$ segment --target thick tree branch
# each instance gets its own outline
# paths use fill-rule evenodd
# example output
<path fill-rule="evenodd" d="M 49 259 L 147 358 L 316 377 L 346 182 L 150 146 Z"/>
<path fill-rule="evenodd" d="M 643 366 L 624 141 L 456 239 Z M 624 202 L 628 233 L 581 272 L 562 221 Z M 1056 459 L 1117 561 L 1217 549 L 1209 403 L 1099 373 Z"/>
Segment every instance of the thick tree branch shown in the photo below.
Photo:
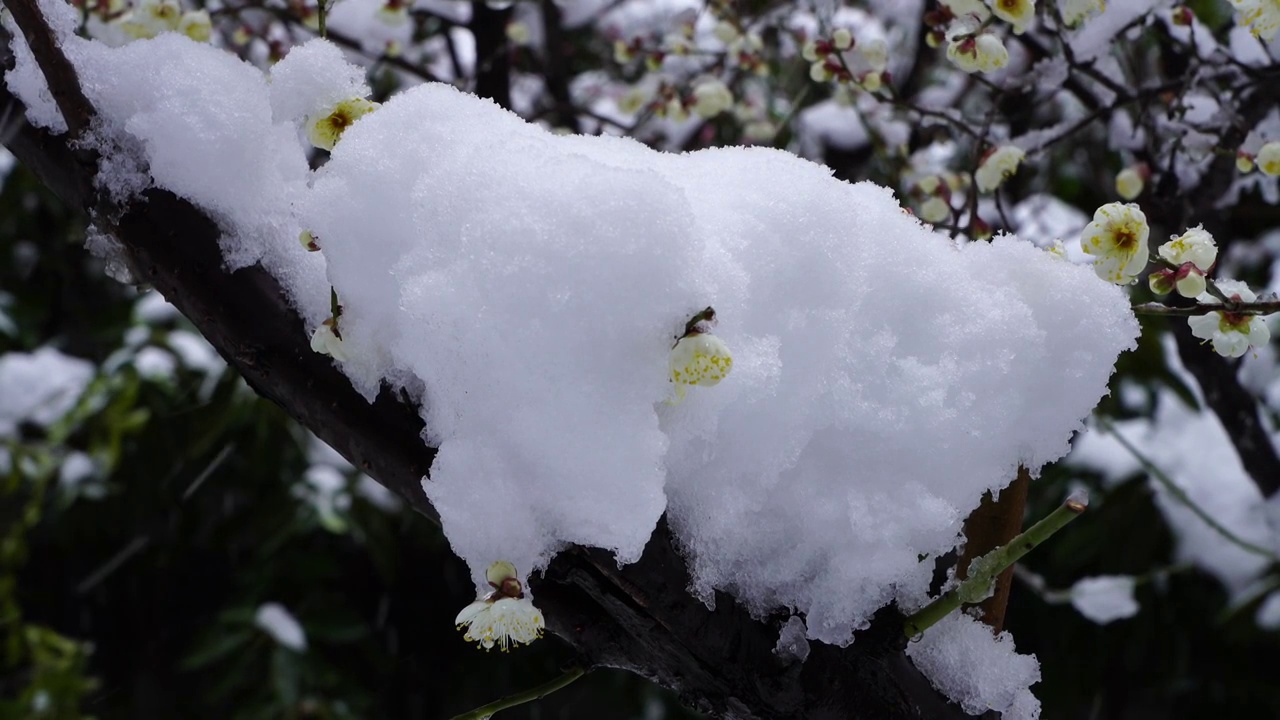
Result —
<path fill-rule="evenodd" d="M 658 526 L 640 562 L 620 569 L 606 552 L 577 548 L 562 553 L 532 586 L 554 633 L 576 649 L 587 664 L 626 668 L 676 690 L 689 704 L 713 714 L 747 718 L 819 717 L 941 720 L 968 717 L 936 693 L 902 653 L 901 618 L 887 608 L 852 647 L 841 649 L 816 643 L 806 663 L 790 665 L 773 654 L 778 622 L 757 621 L 729 597 L 719 594 L 715 612 L 687 594 L 688 571 L 664 523 Z M 288 304 L 277 282 L 258 267 L 226 273 L 218 247 L 219 229 L 203 212 L 167 191 L 152 188 L 126 207 L 109 228 L 126 248 L 136 272 L 174 303 L 256 390 L 279 405 L 376 480 L 402 496 L 421 514 L 438 519 L 419 486 L 436 452 L 421 440 L 422 423 L 417 413 L 386 391 L 372 404 L 367 403 L 325 357 L 312 353 L 301 320 Z M 77 161 L 65 143 L 23 123 L 5 143 L 19 159 L 65 200 L 89 209 L 97 202 L 91 190 L 93 168 Z M 24 114 L 21 104 L 0 84 L 0 113 Z M 50 76 L 54 82 L 75 82 L 75 77 Z M 34 3 L 29 0 L 6 0 L 9 4 Z"/>

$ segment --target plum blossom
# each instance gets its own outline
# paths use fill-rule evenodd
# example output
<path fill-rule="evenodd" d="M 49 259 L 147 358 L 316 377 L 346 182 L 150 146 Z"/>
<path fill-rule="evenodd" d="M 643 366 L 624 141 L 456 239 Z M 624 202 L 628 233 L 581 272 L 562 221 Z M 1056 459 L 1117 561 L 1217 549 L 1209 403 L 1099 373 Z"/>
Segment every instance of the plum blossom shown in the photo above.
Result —
<path fill-rule="evenodd" d="M 1175 265 L 1191 263 L 1202 272 L 1208 272 L 1216 261 L 1218 251 L 1213 236 L 1203 229 L 1202 224 L 1189 229 L 1182 236 L 1171 236 L 1170 241 L 1160 246 L 1157 252 L 1161 258 Z"/>
<path fill-rule="evenodd" d="M 1021 162 L 1025 157 L 1025 152 L 1019 147 L 1012 145 L 1002 145 L 985 156 L 976 171 L 975 176 L 979 189 L 984 193 L 993 191 L 1001 185 L 1005 179 L 1015 174 Z"/>
<path fill-rule="evenodd" d="M 312 350 L 318 353 L 328 355 L 340 361 L 346 361 L 347 357 L 344 346 L 344 342 L 340 335 L 333 318 L 328 318 L 313 333 L 310 343 Z"/>
<path fill-rule="evenodd" d="M 511 644 L 529 644 L 540 638 L 545 628 L 545 622 L 540 610 L 534 606 L 531 599 L 524 593 L 522 583 L 517 579 L 515 567 L 510 562 L 500 561 L 491 564 L 486 573 L 486 580 L 494 590 L 464 608 L 454 621 L 460 631 L 465 628 L 464 640 L 476 643 L 487 651 L 496 645 L 505 653 Z"/>
<path fill-rule="evenodd" d="M 1147 265 L 1147 243 L 1150 229 L 1144 213 L 1135 204 L 1109 203 L 1098 208 L 1092 221 L 1084 229 L 1081 239 L 1082 250 L 1087 254 L 1097 256 L 1093 268 L 1100 278 L 1116 284 L 1128 284 L 1133 282 Z"/>
<path fill-rule="evenodd" d="M 714 386 L 726 377 L 732 369 L 733 360 L 729 347 L 719 338 L 706 332 L 694 332 L 680 339 L 672 349 L 669 362 L 672 381 L 680 385 Z"/>
<path fill-rule="evenodd" d="M 1251 347 L 1263 347 L 1270 341 L 1270 331 L 1263 318 L 1257 315 L 1225 310 L 1187 318 L 1193 336 L 1212 343 L 1214 351 L 1226 357 L 1240 357 Z M 1216 286 L 1227 298 L 1236 302 L 1251 303 L 1258 299 L 1243 281 L 1219 280 Z M 1213 304 L 1222 302 L 1217 298 L 1206 294 L 1197 299 L 1203 304 Z"/>
<path fill-rule="evenodd" d="M 1118 173 L 1115 180 L 1116 191 L 1124 200 L 1132 200 L 1136 198 L 1142 193 L 1145 183 L 1142 168 L 1130 166 L 1125 168 Z"/>
<path fill-rule="evenodd" d="M 308 139 L 315 147 L 326 150 L 332 150 L 345 130 L 360 118 L 378 108 L 380 104 L 361 98 L 350 98 L 307 118 L 307 127 Z"/>
<path fill-rule="evenodd" d="M 179 3 L 175 0 L 141 0 L 130 14 L 122 20 L 121 27 L 127 35 L 135 39 L 153 38 L 163 32 L 177 30 L 183 14 Z"/>
<path fill-rule="evenodd" d="M 1256 156 L 1255 160 L 1258 167 L 1264 174 L 1271 176 L 1280 176 L 1280 141 L 1272 141 L 1263 145 L 1259 150 Z"/>
<path fill-rule="evenodd" d="M 694 100 L 692 110 L 702 118 L 711 118 L 733 107 L 734 98 L 732 93 L 725 83 L 717 79 L 706 79 L 695 86 L 692 92 Z"/>
<path fill-rule="evenodd" d="M 1002 41 L 993 34 L 984 32 L 975 36 L 967 33 L 953 35 L 947 49 L 947 57 L 958 67 L 967 73 L 990 72 L 1004 67 L 1008 63 L 1009 55 Z"/>
<path fill-rule="evenodd" d="M 951 12 L 955 16 L 959 18 L 967 15 L 971 16 L 980 22 L 984 21 L 989 18 L 991 13 L 986 4 L 979 0 L 943 0 L 942 4 L 946 6 Z"/>
<path fill-rule="evenodd" d="M 1247 27 L 1254 36 L 1268 41 L 1275 37 L 1280 28 L 1280 0 L 1231 0 L 1236 12 L 1236 21 L 1238 25 Z"/>
<path fill-rule="evenodd" d="M 1020 34 L 1025 31 L 1027 25 L 1035 16 L 1035 5 L 1034 0 L 988 0 L 992 12 L 999 18 L 1011 24 L 1015 33 Z"/>
<path fill-rule="evenodd" d="M 197 42 L 206 43 L 211 40 L 213 28 L 209 13 L 204 10 L 185 12 L 179 20 L 176 30 Z"/>
<path fill-rule="evenodd" d="M 921 204 L 919 217 L 927 222 L 935 224 L 943 222 L 950 218 L 951 214 L 951 208 L 945 200 L 937 196 L 933 196 Z"/>
<path fill-rule="evenodd" d="M 1104 12 L 1106 7 L 1106 0 L 1060 0 L 1058 6 L 1062 16 L 1063 23 L 1069 27 L 1074 27 L 1079 25 L 1090 16 Z"/>

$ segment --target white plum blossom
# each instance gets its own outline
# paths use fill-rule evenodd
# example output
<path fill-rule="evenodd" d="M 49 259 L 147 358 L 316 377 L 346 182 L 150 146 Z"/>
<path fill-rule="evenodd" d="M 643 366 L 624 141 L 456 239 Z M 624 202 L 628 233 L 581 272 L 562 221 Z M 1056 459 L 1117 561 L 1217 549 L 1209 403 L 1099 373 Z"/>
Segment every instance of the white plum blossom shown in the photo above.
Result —
<path fill-rule="evenodd" d="M 950 218 L 952 210 L 949 204 L 939 196 L 933 196 L 921 204 L 919 217 L 927 222 L 936 224 L 943 222 Z"/>
<path fill-rule="evenodd" d="M 947 57 L 958 67 L 967 73 L 989 72 L 1002 68 L 1008 63 L 1009 55 L 1002 41 L 993 34 L 984 32 L 975 36 L 967 33 L 951 37 L 947 50 Z"/>
<path fill-rule="evenodd" d="M 310 230 L 303 230 L 299 235 L 299 241 L 303 248 L 309 252 L 317 252 L 321 249 L 315 236 Z"/>
<path fill-rule="evenodd" d="M 346 361 L 347 357 L 344 347 L 344 342 L 335 330 L 335 324 L 332 318 L 326 320 L 314 331 L 310 343 L 312 350 L 318 353 L 328 355 L 339 361 Z"/>
<path fill-rule="evenodd" d="M 454 621 L 459 630 L 465 629 L 464 640 L 476 643 L 486 651 L 497 645 L 501 651 L 507 651 L 511 644 L 529 644 L 540 638 L 545 628 L 545 623 L 541 612 L 524 592 L 522 583 L 517 579 L 515 566 L 505 561 L 498 561 L 491 564 L 486 573 L 486 581 L 495 589 L 464 608 Z"/>
<path fill-rule="evenodd" d="M 1272 40 L 1280 29 L 1280 0 L 1231 0 L 1236 12 L 1236 21 L 1238 25 L 1248 28 L 1253 35 L 1263 40 Z"/>
<path fill-rule="evenodd" d="M 1116 191 L 1124 200 L 1134 200 L 1142 193 L 1145 183 L 1142 172 L 1137 167 L 1126 167 L 1117 174 L 1115 181 Z"/>
<path fill-rule="evenodd" d="M 1131 617 L 1138 612 L 1139 606 L 1134 597 L 1136 582 L 1132 576 L 1099 576 L 1081 579 L 1074 584 L 1070 591 L 1071 604 L 1085 617 L 1101 626 L 1116 620 Z"/>
<path fill-rule="evenodd" d="M 872 72 L 881 73 L 887 69 L 888 57 L 888 45 L 883 39 L 875 38 L 859 44 L 858 51 Z"/>
<path fill-rule="evenodd" d="M 1191 263 L 1202 272 L 1208 272 L 1216 262 L 1218 250 L 1213 236 L 1203 229 L 1202 224 L 1189 229 L 1182 236 L 1171 236 L 1170 241 L 1160 246 L 1157 252 L 1161 258 L 1175 265 Z"/>
<path fill-rule="evenodd" d="M 344 100 L 307 118 L 306 124 L 308 139 L 315 147 L 326 150 L 332 150 L 345 130 L 362 117 L 378 108 L 379 104 L 359 97 Z"/>
<path fill-rule="evenodd" d="M 1015 33 L 1020 34 L 1025 31 L 1027 25 L 1035 16 L 1035 5 L 1034 0 L 988 0 L 992 12 L 1000 19 L 1011 24 Z"/>
<path fill-rule="evenodd" d="M 496 600 L 477 600 L 463 609 L 454 621 L 460 630 L 465 628 L 464 640 L 474 642 L 487 651 L 495 646 L 506 652 L 511 644 L 529 644 L 540 638 L 545 628 L 544 617 L 528 597 L 518 598 L 503 597 Z"/>
<path fill-rule="evenodd" d="M 1237 152 L 1236 166 L 1238 171 L 1242 173 L 1248 173 L 1252 172 L 1255 166 L 1253 155 L 1243 150 Z"/>
<path fill-rule="evenodd" d="M 1266 346 L 1270 339 L 1270 331 L 1263 318 L 1257 315 L 1223 310 L 1189 318 L 1188 322 L 1195 337 L 1211 342 L 1216 353 L 1228 357 L 1239 357 L 1245 354 L 1249 348 Z M 1252 303 L 1258 298 L 1242 281 L 1220 280 L 1216 283 L 1218 288 L 1227 298 L 1237 302 Z M 1217 298 L 1206 294 L 1197 299 L 1203 304 L 1213 304 L 1222 302 Z"/>
<path fill-rule="evenodd" d="M 980 22 L 984 21 L 990 17 L 990 11 L 987 6 L 980 0 L 943 0 L 942 4 L 946 5 L 956 17 L 972 16 Z"/>
<path fill-rule="evenodd" d="M 712 118 L 732 108 L 734 103 L 734 98 L 732 93 L 725 83 L 717 79 L 706 79 L 695 86 L 692 92 L 694 99 L 692 109 L 699 116 L 705 118 Z"/>
<path fill-rule="evenodd" d="M 1015 174 L 1021 162 L 1025 157 L 1025 151 L 1015 145 L 1002 145 L 985 156 L 976 171 L 975 176 L 979 189 L 985 193 L 991 192 L 998 188 L 1007 178 Z"/>
<path fill-rule="evenodd" d="M 163 32 L 177 30 L 183 14 L 180 4 L 175 0 L 141 0 L 129 15 L 122 20 L 121 27 L 127 35 L 135 39 L 145 39 L 154 37 Z"/>
<path fill-rule="evenodd" d="M 669 361 L 672 381 L 678 385 L 714 386 L 726 377 L 732 369 L 733 360 L 729 347 L 719 338 L 706 332 L 693 332 L 680 339 L 672 349 Z"/>
<path fill-rule="evenodd" d="M 211 40 L 213 28 L 211 18 L 208 12 L 204 10 L 186 12 L 181 16 L 176 31 L 198 42 L 206 43 Z"/>
<path fill-rule="evenodd" d="M 1069 27 L 1074 27 L 1079 25 L 1092 14 L 1100 14 L 1106 10 L 1106 0 L 1059 0 L 1058 5 L 1064 24 Z"/>
<path fill-rule="evenodd" d="M 1170 241 L 1159 247 L 1158 252 L 1160 258 L 1177 267 L 1160 269 L 1149 276 L 1149 284 L 1153 292 L 1165 295 L 1175 289 L 1182 297 L 1195 298 L 1205 292 L 1207 285 L 1204 277 L 1214 265 L 1217 257 L 1217 249 L 1213 237 L 1200 226 L 1188 230 L 1181 236 L 1172 236 Z"/>
<path fill-rule="evenodd" d="M 1272 141 L 1264 144 L 1259 150 L 1255 158 L 1255 161 L 1259 169 L 1265 174 L 1271 176 L 1280 176 L 1280 141 Z"/>
<path fill-rule="evenodd" d="M 1095 256 L 1094 271 L 1100 278 L 1116 284 L 1128 284 L 1134 281 L 1146 266 L 1148 259 L 1147 242 L 1150 230 L 1144 213 L 1135 204 L 1109 203 L 1098 208 L 1092 221 L 1084 229 L 1081 239 L 1082 250 L 1087 254 Z"/>

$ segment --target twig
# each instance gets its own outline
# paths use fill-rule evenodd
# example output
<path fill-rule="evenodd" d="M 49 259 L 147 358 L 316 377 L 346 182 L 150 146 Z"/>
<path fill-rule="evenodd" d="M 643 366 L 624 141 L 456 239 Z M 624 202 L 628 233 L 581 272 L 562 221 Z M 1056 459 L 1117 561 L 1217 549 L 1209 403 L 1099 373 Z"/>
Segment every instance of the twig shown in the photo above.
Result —
<path fill-rule="evenodd" d="M 1280 300 L 1271 300 L 1248 303 L 1235 303 L 1231 308 L 1220 304 L 1200 304 L 1182 307 L 1165 305 L 1161 303 L 1153 302 L 1134 305 L 1131 309 L 1136 314 L 1159 316 L 1189 317 L 1224 311 L 1241 314 L 1264 315 L 1280 312 Z"/>
<path fill-rule="evenodd" d="M 1153 463 L 1126 438 L 1116 430 L 1109 420 L 1100 416 L 1097 419 L 1099 427 L 1116 438 L 1118 442 L 1142 464 L 1150 476 L 1169 492 L 1172 497 L 1189 509 L 1208 526 L 1227 540 L 1244 550 L 1274 560 L 1280 560 L 1280 556 L 1267 549 L 1243 539 L 1217 521 L 1192 500 L 1185 490 L 1173 482 L 1165 472 Z"/>
<path fill-rule="evenodd" d="M 454 716 L 453 720 L 486 720 L 497 712 L 540 699 L 569 685 L 584 675 L 586 671 L 580 667 L 572 667 L 556 678 L 548 682 L 518 693 L 513 694 L 465 713 Z"/>
<path fill-rule="evenodd" d="M 996 577 L 1085 511 L 1087 503 L 1070 498 L 1054 511 L 1005 545 L 974 561 L 968 569 L 969 576 L 957 586 L 904 620 L 904 632 L 907 637 L 914 639 L 962 605 L 980 602 L 987 596 Z"/>

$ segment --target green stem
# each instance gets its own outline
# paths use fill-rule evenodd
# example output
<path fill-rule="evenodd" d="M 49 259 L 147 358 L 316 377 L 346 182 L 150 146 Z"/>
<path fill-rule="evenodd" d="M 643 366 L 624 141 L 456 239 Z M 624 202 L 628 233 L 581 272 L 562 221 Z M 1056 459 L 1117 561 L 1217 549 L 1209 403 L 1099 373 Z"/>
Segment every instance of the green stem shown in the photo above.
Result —
<path fill-rule="evenodd" d="M 1084 512 L 1088 504 L 1070 498 L 1052 513 L 1004 545 L 973 561 L 968 568 L 968 577 L 957 586 L 904 620 L 904 632 L 908 638 L 915 638 L 962 605 L 979 602 L 989 594 L 991 586 L 997 576 Z"/>
<path fill-rule="evenodd" d="M 456 716 L 451 720 L 486 720 L 497 712 L 540 699 L 569 685 L 585 674 L 585 670 L 580 667 L 571 667 L 560 676 L 548 682 L 519 693 L 513 694 L 465 713 Z"/>
<path fill-rule="evenodd" d="M 318 31 L 321 38 L 327 38 L 327 27 L 326 20 L 328 0 L 318 0 L 317 11 L 318 15 L 317 19 L 318 23 Z"/>
<path fill-rule="evenodd" d="M 1153 463 L 1122 435 L 1116 430 L 1109 420 L 1099 416 L 1097 420 L 1100 427 L 1116 438 L 1118 442 L 1144 466 L 1150 476 L 1169 492 L 1174 499 L 1189 509 L 1208 526 L 1229 541 L 1246 551 L 1273 560 L 1280 560 L 1276 554 L 1267 549 L 1243 539 L 1217 521 L 1192 500 L 1185 490 L 1173 482 L 1167 474 Z"/>

